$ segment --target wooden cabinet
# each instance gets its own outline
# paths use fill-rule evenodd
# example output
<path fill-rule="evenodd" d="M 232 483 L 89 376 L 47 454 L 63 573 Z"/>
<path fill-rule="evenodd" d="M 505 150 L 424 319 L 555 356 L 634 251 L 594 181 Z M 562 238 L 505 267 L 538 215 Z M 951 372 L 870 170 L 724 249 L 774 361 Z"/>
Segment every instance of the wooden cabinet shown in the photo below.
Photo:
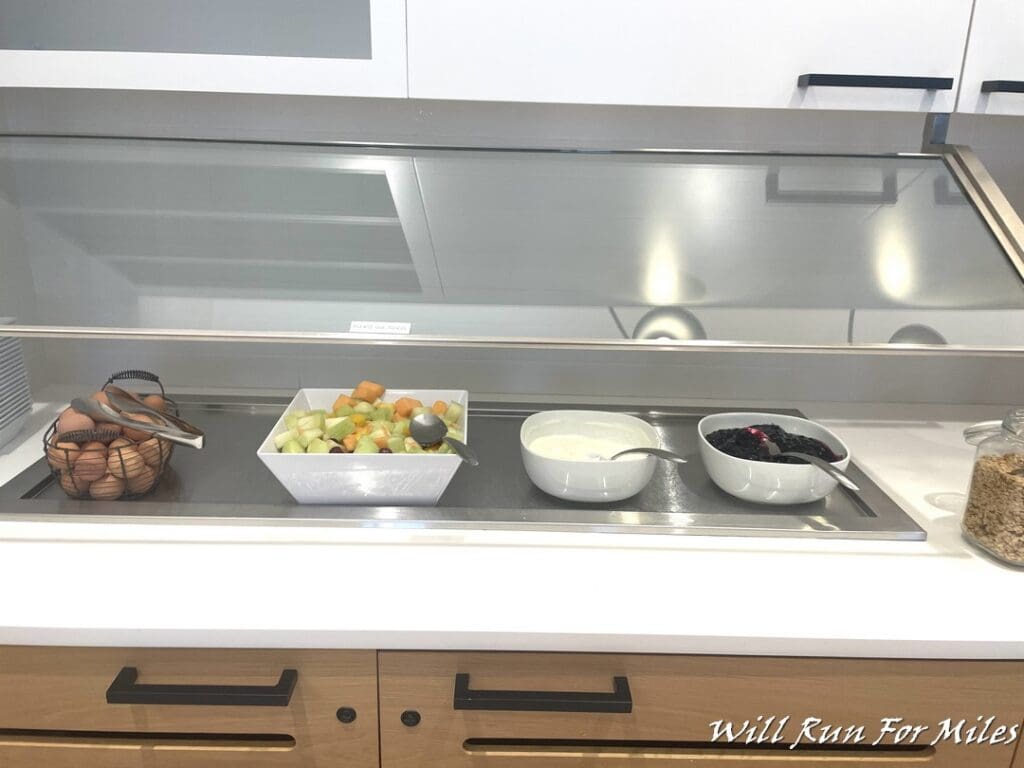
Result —
<path fill-rule="evenodd" d="M 1024 716 L 1024 662 L 837 659 L 474 652 L 414 652 L 0 647 L 0 765 L 4 768 L 103 766 L 107 768 L 296 768 L 338 766 L 349 768 L 522 768 L 625 768 L 640 765 L 694 765 L 829 768 L 877 764 L 892 768 L 1010 768 Z"/>
<path fill-rule="evenodd" d="M 482 3 L 465 0 L 408 0 L 409 93 L 413 98 L 735 107 L 866 109 L 951 112 L 971 15 L 971 0 L 936 0 L 925 7 L 914 0 L 868 0 L 858 3 L 823 3 L 812 0 L 778 0 L 774 2 L 671 0 L 492 0 Z M 931 78 L 948 79 L 941 89 L 889 87 L 798 86 L 798 77 L 809 74 Z"/>
<path fill-rule="evenodd" d="M 970 38 L 965 59 L 958 108 L 962 112 L 1016 115 L 1024 115 L 1024 5 L 1018 0 L 976 0 Z"/>
<path fill-rule="evenodd" d="M 0 647 L 0 764 L 6 768 L 93 766 L 168 768 L 180 766 L 314 766 L 343 765 L 349 768 L 378 766 L 376 654 L 371 651 L 315 651 Z M 149 703 L 109 703 L 108 691 L 117 678 L 112 698 L 142 699 Z M 237 696 L 230 705 L 212 703 L 223 696 Z M 138 670 L 134 683 L 124 669 Z M 167 703 L 166 698 L 178 698 L 179 703 Z"/>
<path fill-rule="evenodd" d="M 382 652 L 379 657 L 382 768 L 411 768 L 423 766 L 516 768 L 527 765 L 560 766 L 710 765 L 721 766 L 845 766 L 853 764 L 979 768 L 1006 768 L 1017 747 L 1010 728 L 1018 728 L 1024 712 L 1024 663 L 623 655 Z M 956 744 L 952 737 L 932 744 L 948 717 L 951 729 L 981 727 L 991 716 L 988 737 L 1001 727 L 999 744 Z M 890 727 L 927 726 L 914 741 L 884 731 L 883 718 L 902 718 Z M 742 735 L 731 745 L 713 738 L 716 723 L 724 733 L 725 722 Z M 747 743 L 747 734 L 778 737 L 778 743 Z"/>
<path fill-rule="evenodd" d="M 41 87 L 393 97 L 407 97 L 405 0 L 295 0 L 289 3 L 253 3 L 249 0 L 150 0 L 144 3 L 126 3 L 121 0 L 50 0 L 46 4 L 20 1 L 0 3 L 0 87 Z"/>

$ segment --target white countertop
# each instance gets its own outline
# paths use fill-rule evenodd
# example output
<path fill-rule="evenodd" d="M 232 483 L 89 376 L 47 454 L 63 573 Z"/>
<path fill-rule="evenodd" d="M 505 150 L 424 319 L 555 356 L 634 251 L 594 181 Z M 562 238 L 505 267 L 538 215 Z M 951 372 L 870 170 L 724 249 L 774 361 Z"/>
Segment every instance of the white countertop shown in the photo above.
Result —
<path fill-rule="evenodd" d="M 1024 659 L 1024 624 L 1019 605 L 1024 572 L 1004 566 L 971 549 L 961 538 L 959 524 L 974 453 L 959 434 L 970 422 L 1002 415 L 999 408 L 805 405 L 803 410 L 842 434 L 859 465 L 929 533 L 925 543 L 484 531 L 389 530 L 324 526 L 0 521 L 0 644 L 457 649 Z M 38 406 L 19 443 L 0 448 L 0 483 L 4 483 L 38 458 L 42 432 L 57 407 Z"/>

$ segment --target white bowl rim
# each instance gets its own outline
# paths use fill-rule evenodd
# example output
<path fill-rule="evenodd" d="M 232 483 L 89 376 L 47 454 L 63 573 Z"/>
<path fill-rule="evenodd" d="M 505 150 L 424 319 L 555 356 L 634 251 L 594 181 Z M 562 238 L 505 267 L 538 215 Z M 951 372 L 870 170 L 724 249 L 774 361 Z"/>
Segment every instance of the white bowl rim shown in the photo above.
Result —
<path fill-rule="evenodd" d="M 622 462 L 609 459 L 558 459 L 542 455 L 533 450 L 525 443 L 523 433 L 530 421 L 536 417 L 570 414 L 620 418 L 625 422 L 634 424 L 647 434 L 654 444 L 650 447 L 660 448 L 660 442 L 657 433 L 649 422 L 634 415 L 615 411 L 588 409 L 549 409 L 531 414 L 521 424 L 519 437 L 522 450 L 539 459 L 549 462 L 562 462 L 568 464 L 594 466 L 613 465 L 622 466 Z M 647 459 L 655 459 L 650 454 Z"/>
<path fill-rule="evenodd" d="M 777 467 L 786 468 L 780 471 L 802 470 L 812 465 L 804 464 L 788 464 L 776 462 L 764 462 L 732 456 L 710 444 L 705 435 L 704 426 L 705 422 L 716 417 L 741 416 L 748 416 L 754 419 L 751 424 L 757 423 L 759 417 L 792 419 L 801 422 L 811 424 L 825 432 L 841 446 L 844 452 L 844 457 L 835 462 L 830 462 L 831 465 L 841 469 L 843 464 L 849 462 L 852 458 L 851 452 L 845 441 L 834 432 L 820 423 L 804 417 L 781 413 L 734 411 L 725 411 L 704 416 L 698 423 L 697 428 L 698 436 L 702 443 L 715 452 L 726 459 L 747 464 L 772 464 Z"/>

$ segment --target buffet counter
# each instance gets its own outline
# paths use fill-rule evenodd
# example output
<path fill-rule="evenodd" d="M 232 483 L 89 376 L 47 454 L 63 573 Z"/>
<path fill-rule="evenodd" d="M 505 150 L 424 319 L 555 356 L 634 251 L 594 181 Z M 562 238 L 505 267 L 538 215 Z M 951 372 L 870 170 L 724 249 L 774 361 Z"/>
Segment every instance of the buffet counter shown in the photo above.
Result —
<path fill-rule="evenodd" d="M 119 646 L 471 649 L 933 658 L 1024 658 L 1024 634 L 1011 597 L 1019 588 L 1020 573 L 981 554 L 961 538 L 959 526 L 974 450 L 961 440 L 962 428 L 1001 411 L 993 407 L 800 404 L 801 410 L 843 436 L 863 471 L 904 508 L 927 533 L 927 541 L 830 541 L 807 539 L 593 534 L 518 531 L 385 529 L 255 520 L 231 525 L 193 520 L 174 522 L 0 521 L 0 578 L 7 586 L 0 607 L 0 644 Z M 58 407 L 39 404 L 21 440 L 0 452 L 0 479 L 6 481 L 37 460 L 42 431 Z"/>

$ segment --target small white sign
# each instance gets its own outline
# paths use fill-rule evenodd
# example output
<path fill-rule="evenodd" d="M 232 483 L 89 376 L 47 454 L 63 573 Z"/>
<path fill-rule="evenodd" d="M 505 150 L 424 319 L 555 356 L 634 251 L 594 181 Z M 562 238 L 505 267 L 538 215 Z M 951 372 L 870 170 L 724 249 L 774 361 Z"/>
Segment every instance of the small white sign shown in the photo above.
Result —
<path fill-rule="evenodd" d="M 350 323 L 349 333 L 356 333 L 383 334 L 409 335 L 411 331 L 411 323 L 407 322 L 354 321 Z"/>

